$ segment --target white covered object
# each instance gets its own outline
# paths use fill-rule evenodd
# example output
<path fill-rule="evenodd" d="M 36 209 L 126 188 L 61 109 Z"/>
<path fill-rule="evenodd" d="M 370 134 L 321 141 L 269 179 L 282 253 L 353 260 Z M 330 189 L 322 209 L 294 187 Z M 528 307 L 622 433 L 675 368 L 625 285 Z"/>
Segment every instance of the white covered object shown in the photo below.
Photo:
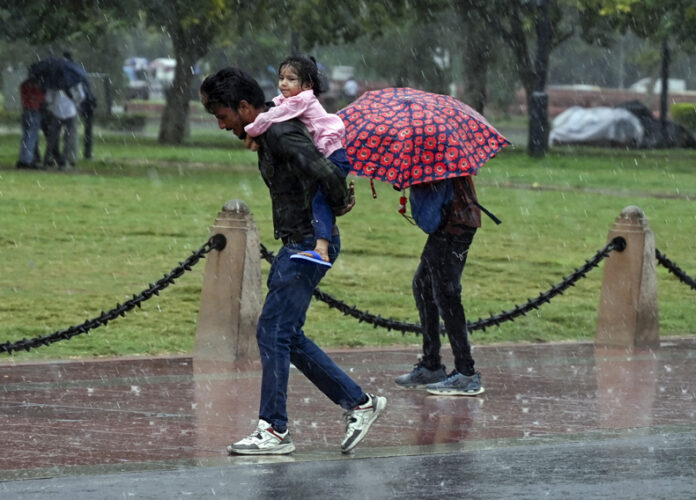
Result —
<path fill-rule="evenodd" d="M 584 108 L 575 106 L 564 111 L 555 118 L 552 123 L 552 129 L 549 136 L 549 144 L 590 143 L 604 144 L 609 143 L 631 145 L 635 146 L 641 143 L 644 135 L 644 129 L 639 119 L 633 114 L 625 109 L 604 107 Z"/>

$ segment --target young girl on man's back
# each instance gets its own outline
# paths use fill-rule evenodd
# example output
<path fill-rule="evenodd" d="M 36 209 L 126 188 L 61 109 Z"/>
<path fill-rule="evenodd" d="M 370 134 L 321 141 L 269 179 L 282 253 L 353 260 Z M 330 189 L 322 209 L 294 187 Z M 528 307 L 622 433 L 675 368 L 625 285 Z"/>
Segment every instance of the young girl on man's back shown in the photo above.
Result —
<path fill-rule="evenodd" d="M 244 128 L 249 138 L 256 137 L 264 133 L 272 124 L 298 118 L 308 129 L 318 150 L 338 167 L 346 176 L 350 170 L 350 164 L 342 144 L 342 139 L 345 134 L 345 127 L 341 118 L 334 114 L 328 114 L 316 97 L 326 90 L 324 82 L 320 79 L 316 61 L 312 58 L 300 56 L 290 56 L 279 65 L 279 79 L 278 86 L 281 94 L 272 99 L 276 106 L 257 116 L 255 121 Z M 330 267 L 328 251 L 334 217 L 323 193 L 319 190 L 313 200 L 313 224 L 316 242 L 314 250 L 309 250 L 295 254 L 291 258 L 306 260 Z M 248 147 L 252 139 L 247 139 Z"/>

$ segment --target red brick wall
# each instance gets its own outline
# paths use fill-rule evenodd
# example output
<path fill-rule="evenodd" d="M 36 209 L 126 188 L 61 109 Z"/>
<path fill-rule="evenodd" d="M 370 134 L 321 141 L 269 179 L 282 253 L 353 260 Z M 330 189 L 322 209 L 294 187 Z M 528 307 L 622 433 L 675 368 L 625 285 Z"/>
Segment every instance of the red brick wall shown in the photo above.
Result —
<path fill-rule="evenodd" d="M 623 102 L 634 100 L 640 101 L 652 110 L 657 118 L 659 111 L 659 94 L 648 95 L 650 94 L 633 92 L 628 90 L 603 88 L 590 91 L 566 89 L 548 88 L 547 92 L 549 99 L 549 116 L 554 117 L 566 109 L 573 106 L 588 107 L 613 107 Z M 668 109 L 673 103 L 688 102 L 696 103 L 696 92 L 691 91 L 684 93 L 674 93 L 668 95 Z M 527 109 L 524 90 L 517 93 L 517 105 L 514 110 L 526 115 Z"/>

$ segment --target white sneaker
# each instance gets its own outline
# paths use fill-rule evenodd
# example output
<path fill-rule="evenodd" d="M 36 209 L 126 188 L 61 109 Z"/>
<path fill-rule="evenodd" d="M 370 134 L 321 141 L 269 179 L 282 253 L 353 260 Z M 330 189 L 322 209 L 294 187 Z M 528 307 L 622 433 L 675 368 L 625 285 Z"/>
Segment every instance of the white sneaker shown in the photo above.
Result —
<path fill-rule="evenodd" d="M 366 435 L 371 425 L 379 416 L 386 406 L 387 399 L 384 397 L 367 394 L 368 400 L 366 403 L 356 406 L 355 408 L 344 413 L 344 419 L 346 422 L 346 433 L 341 446 L 342 453 L 347 453 L 355 447 Z"/>
<path fill-rule="evenodd" d="M 287 430 L 282 434 L 273 429 L 271 424 L 263 420 L 259 420 L 256 430 L 247 437 L 227 447 L 228 454 L 262 455 L 260 454 L 287 454 L 291 453 L 296 449 Z"/>

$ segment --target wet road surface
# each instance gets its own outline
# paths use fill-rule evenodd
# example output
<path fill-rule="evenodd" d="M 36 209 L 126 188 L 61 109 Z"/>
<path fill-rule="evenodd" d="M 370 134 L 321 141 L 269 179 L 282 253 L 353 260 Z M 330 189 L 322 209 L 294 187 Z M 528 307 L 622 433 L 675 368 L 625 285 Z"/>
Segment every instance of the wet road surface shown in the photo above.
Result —
<path fill-rule="evenodd" d="M 418 349 L 349 350 L 332 352 L 332 356 L 367 390 L 388 397 L 387 411 L 351 456 L 341 456 L 339 445 L 344 429 L 340 411 L 294 369 L 291 375 L 288 406 L 291 432 L 298 451 L 287 457 L 226 457 L 225 445 L 248 434 L 256 425 L 260 376 L 259 363 L 209 363 L 187 357 L 0 365 L 0 426 L 0 498 L 465 498 L 694 498 L 696 479 L 696 337 L 663 340 L 660 349 L 644 351 L 598 348 L 588 343 L 483 346 L 473 351 L 487 392 L 477 398 L 428 396 L 424 391 L 397 388 L 392 379 L 415 364 Z"/>

